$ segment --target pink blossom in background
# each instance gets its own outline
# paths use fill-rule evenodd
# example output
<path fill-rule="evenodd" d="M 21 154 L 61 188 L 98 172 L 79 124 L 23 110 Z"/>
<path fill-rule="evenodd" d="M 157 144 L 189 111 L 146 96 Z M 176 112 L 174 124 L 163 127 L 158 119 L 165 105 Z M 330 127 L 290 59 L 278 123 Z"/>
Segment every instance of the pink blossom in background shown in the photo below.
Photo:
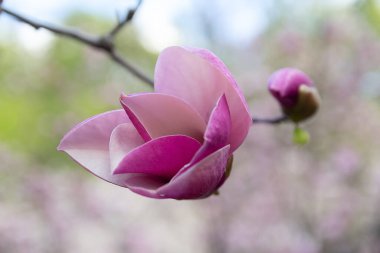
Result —
<path fill-rule="evenodd" d="M 127 188 L 139 194 L 153 198 L 195 199 L 208 197 L 222 185 L 227 176 L 227 164 L 233 153 L 243 142 L 248 132 L 251 122 L 246 102 L 231 74 L 221 60 L 208 50 L 179 47 L 171 47 L 164 50 L 159 56 L 155 71 L 155 92 L 129 95 L 121 95 L 120 101 L 124 109 L 106 112 L 95 116 L 79 124 L 66 134 L 59 145 L 58 150 L 64 151 L 90 172 L 107 181 Z"/>

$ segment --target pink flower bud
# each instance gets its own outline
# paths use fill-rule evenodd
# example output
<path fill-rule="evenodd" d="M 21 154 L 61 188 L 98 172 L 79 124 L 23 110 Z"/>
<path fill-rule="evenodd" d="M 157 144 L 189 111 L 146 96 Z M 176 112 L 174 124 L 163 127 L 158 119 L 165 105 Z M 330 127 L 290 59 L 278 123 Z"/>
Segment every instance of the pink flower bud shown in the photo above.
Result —
<path fill-rule="evenodd" d="M 273 73 L 269 80 L 268 85 L 269 90 L 273 96 L 277 99 L 280 104 L 285 115 L 295 122 L 303 121 L 313 115 L 318 109 L 320 102 L 320 98 L 317 90 L 314 86 L 312 80 L 304 73 L 298 69 L 290 68 L 284 68 Z"/>

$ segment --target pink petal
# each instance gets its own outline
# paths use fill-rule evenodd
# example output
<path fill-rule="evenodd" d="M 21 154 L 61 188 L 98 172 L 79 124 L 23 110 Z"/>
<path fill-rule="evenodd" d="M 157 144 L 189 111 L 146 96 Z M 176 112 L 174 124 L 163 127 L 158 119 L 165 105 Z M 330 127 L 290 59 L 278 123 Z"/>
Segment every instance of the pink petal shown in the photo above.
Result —
<path fill-rule="evenodd" d="M 282 106 L 287 107 L 291 107 L 295 106 L 298 100 L 299 89 L 301 85 L 313 86 L 312 80 L 303 72 L 297 69 L 291 68 L 282 68 L 273 73 L 270 78 L 268 82 L 268 89 L 276 99 L 280 102 Z"/>
<path fill-rule="evenodd" d="M 156 176 L 149 175 L 143 174 L 127 174 L 129 175 L 128 179 L 125 180 L 125 185 L 132 191 L 143 196 L 149 197 L 152 198 L 160 199 L 165 198 L 160 196 L 157 193 L 157 189 L 162 186 L 169 182 L 168 181 Z"/>
<path fill-rule="evenodd" d="M 128 97 L 123 94 L 120 97 L 120 101 L 124 109 L 132 123 L 141 137 L 145 142 L 150 141 L 152 138 L 146 129 L 143 125 L 141 121 L 137 116 L 130 108 L 129 106 L 124 105 L 124 104 L 123 100 Z"/>
<path fill-rule="evenodd" d="M 126 124 L 121 124 L 116 127 L 113 131 L 110 138 L 109 145 L 109 151 L 111 166 L 111 173 L 116 169 L 127 153 L 128 153 L 137 147 L 144 144 L 143 140 L 138 133 L 133 124 L 129 123 L 124 123 Z"/>
<path fill-rule="evenodd" d="M 160 55 L 156 65 L 155 76 L 155 91 L 176 96 L 181 98 L 196 109 L 206 122 L 207 122 L 215 104 L 222 94 L 226 94 L 227 99 L 230 110 L 232 123 L 230 140 L 231 144 L 231 152 L 241 145 L 247 134 L 251 123 L 251 118 L 248 112 L 246 101 L 243 96 L 231 74 L 221 60 L 209 51 L 204 49 L 192 49 L 180 47 L 170 47 L 163 51 Z"/>
<path fill-rule="evenodd" d="M 195 153 L 201 145 L 198 141 L 190 137 L 181 135 L 175 135 L 171 136 L 166 136 L 154 139 L 136 148 L 127 154 L 120 163 L 114 172 L 115 174 L 128 173 L 137 173 L 158 176 L 164 179 L 170 180 L 182 167 L 190 161 Z"/>
<path fill-rule="evenodd" d="M 229 107 L 227 103 L 226 96 L 223 94 L 219 99 L 216 106 L 212 112 L 204 135 L 204 143 L 202 149 L 203 152 L 196 152 L 200 155 L 199 160 L 200 160 L 219 149 L 229 144 L 230 139 L 231 125 L 231 119 L 230 114 Z"/>
<path fill-rule="evenodd" d="M 215 192 L 216 189 L 225 172 L 227 160 L 229 155 L 229 145 L 228 145 L 210 155 L 198 163 L 194 165 L 184 173 L 179 176 L 174 178 L 167 184 L 157 189 L 156 194 L 157 195 L 162 198 L 187 199 L 191 199 L 204 198 Z"/>
<path fill-rule="evenodd" d="M 185 135 L 190 136 L 200 141 L 203 141 L 203 134 L 206 124 L 194 109 L 182 100 L 176 97 L 164 94 L 151 93 L 135 94 L 121 97 L 121 102 L 126 111 L 138 130 L 143 127 L 148 135 L 153 139 L 161 136 L 170 135 Z M 144 132 L 142 130 L 138 132 Z"/>
<path fill-rule="evenodd" d="M 228 82 L 220 72 L 220 71 L 212 66 L 209 62 L 204 60 L 196 54 L 182 47 L 170 47 L 161 52 L 156 64 L 155 75 L 155 91 L 180 97 L 197 110 L 206 122 L 207 122 L 211 112 L 218 98 L 223 94 Z"/>
<path fill-rule="evenodd" d="M 204 136 L 204 142 L 201 148 L 197 152 L 189 164 L 183 168 L 181 170 L 176 176 L 177 177 L 189 169 L 193 165 L 216 151 L 229 144 L 229 140 L 231 127 L 231 120 L 228 106 L 227 101 L 225 95 L 220 97 L 220 98 L 210 117 Z"/>
<path fill-rule="evenodd" d="M 97 176 L 105 180 L 124 187 L 125 176 L 115 176 L 111 174 L 109 151 L 109 142 L 112 131 L 119 125 L 124 124 L 129 122 L 128 118 L 123 110 L 117 110 L 100 114 L 88 119 L 74 127 L 71 131 L 66 134 L 61 141 L 57 149 L 65 152 L 86 169 Z M 134 130 L 135 135 L 138 137 L 136 130 Z M 134 145 L 139 145 L 140 141 Z"/>

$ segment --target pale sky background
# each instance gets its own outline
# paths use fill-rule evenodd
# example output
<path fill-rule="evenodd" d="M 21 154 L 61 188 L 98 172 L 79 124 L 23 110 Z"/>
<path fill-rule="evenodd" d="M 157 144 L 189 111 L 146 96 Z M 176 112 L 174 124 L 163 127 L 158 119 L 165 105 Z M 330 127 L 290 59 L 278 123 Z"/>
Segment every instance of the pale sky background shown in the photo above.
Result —
<path fill-rule="evenodd" d="M 196 0 L 145 0 L 134 21 L 143 40 L 144 45 L 150 50 L 159 51 L 168 46 L 178 44 L 190 44 L 194 46 L 202 46 L 202 39 L 199 35 L 199 25 L 194 14 L 200 11 L 207 17 L 210 13 L 217 14 L 219 31 L 216 35 L 225 42 L 237 45 L 243 45 L 259 34 L 264 27 L 267 20 L 265 11 L 268 4 L 276 1 L 250 0 L 212 0 L 208 1 Z M 121 13 L 129 7 L 134 5 L 137 1 L 131 0 L 96 1 L 90 0 L 35 0 L 31 1 L 19 0 L 5 0 L 4 5 L 13 10 L 32 18 L 56 24 L 60 24 L 64 18 L 74 10 L 80 10 L 86 13 L 99 15 L 116 20 L 116 11 Z M 6 15 L 0 15 L 0 38 L 4 40 L 11 36 L 16 37 L 18 41 L 28 49 L 37 51 L 45 49 L 52 37 L 49 32 L 37 31 L 30 27 L 10 20 Z M 306 4 L 323 4 L 337 6 L 343 6 L 351 3 L 355 0 L 307 0 L 303 1 L 287 0 L 286 2 L 298 3 L 294 7 Z M 186 26 L 186 32 L 183 31 Z"/>

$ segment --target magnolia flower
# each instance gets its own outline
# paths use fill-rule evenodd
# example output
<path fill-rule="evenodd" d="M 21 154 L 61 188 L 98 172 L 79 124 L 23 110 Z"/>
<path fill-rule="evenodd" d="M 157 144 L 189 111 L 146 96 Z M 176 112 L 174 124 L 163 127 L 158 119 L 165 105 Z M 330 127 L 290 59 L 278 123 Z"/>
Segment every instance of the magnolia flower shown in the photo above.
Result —
<path fill-rule="evenodd" d="M 304 73 L 298 69 L 288 68 L 284 68 L 275 72 L 269 79 L 268 86 L 270 92 L 277 100 L 280 104 L 284 113 L 291 119 L 296 122 L 304 120 L 312 116 L 318 109 L 320 102 L 320 98 L 317 90 L 314 86 L 312 80 Z"/>
<path fill-rule="evenodd" d="M 197 199 L 207 197 L 216 191 L 223 183 L 228 175 L 227 165 L 231 162 L 233 153 L 242 143 L 246 137 L 251 123 L 251 118 L 248 112 L 246 102 L 231 74 L 221 60 L 208 50 L 178 47 L 170 47 L 163 51 L 158 58 L 155 71 L 155 92 L 120 96 L 120 101 L 124 110 L 116 110 L 103 113 L 88 119 L 76 126 L 64 136 L 57 149 L 64 151 L 87 170 L 104 180 L 129 189 L 134 192 L 152 198 Z"/>

